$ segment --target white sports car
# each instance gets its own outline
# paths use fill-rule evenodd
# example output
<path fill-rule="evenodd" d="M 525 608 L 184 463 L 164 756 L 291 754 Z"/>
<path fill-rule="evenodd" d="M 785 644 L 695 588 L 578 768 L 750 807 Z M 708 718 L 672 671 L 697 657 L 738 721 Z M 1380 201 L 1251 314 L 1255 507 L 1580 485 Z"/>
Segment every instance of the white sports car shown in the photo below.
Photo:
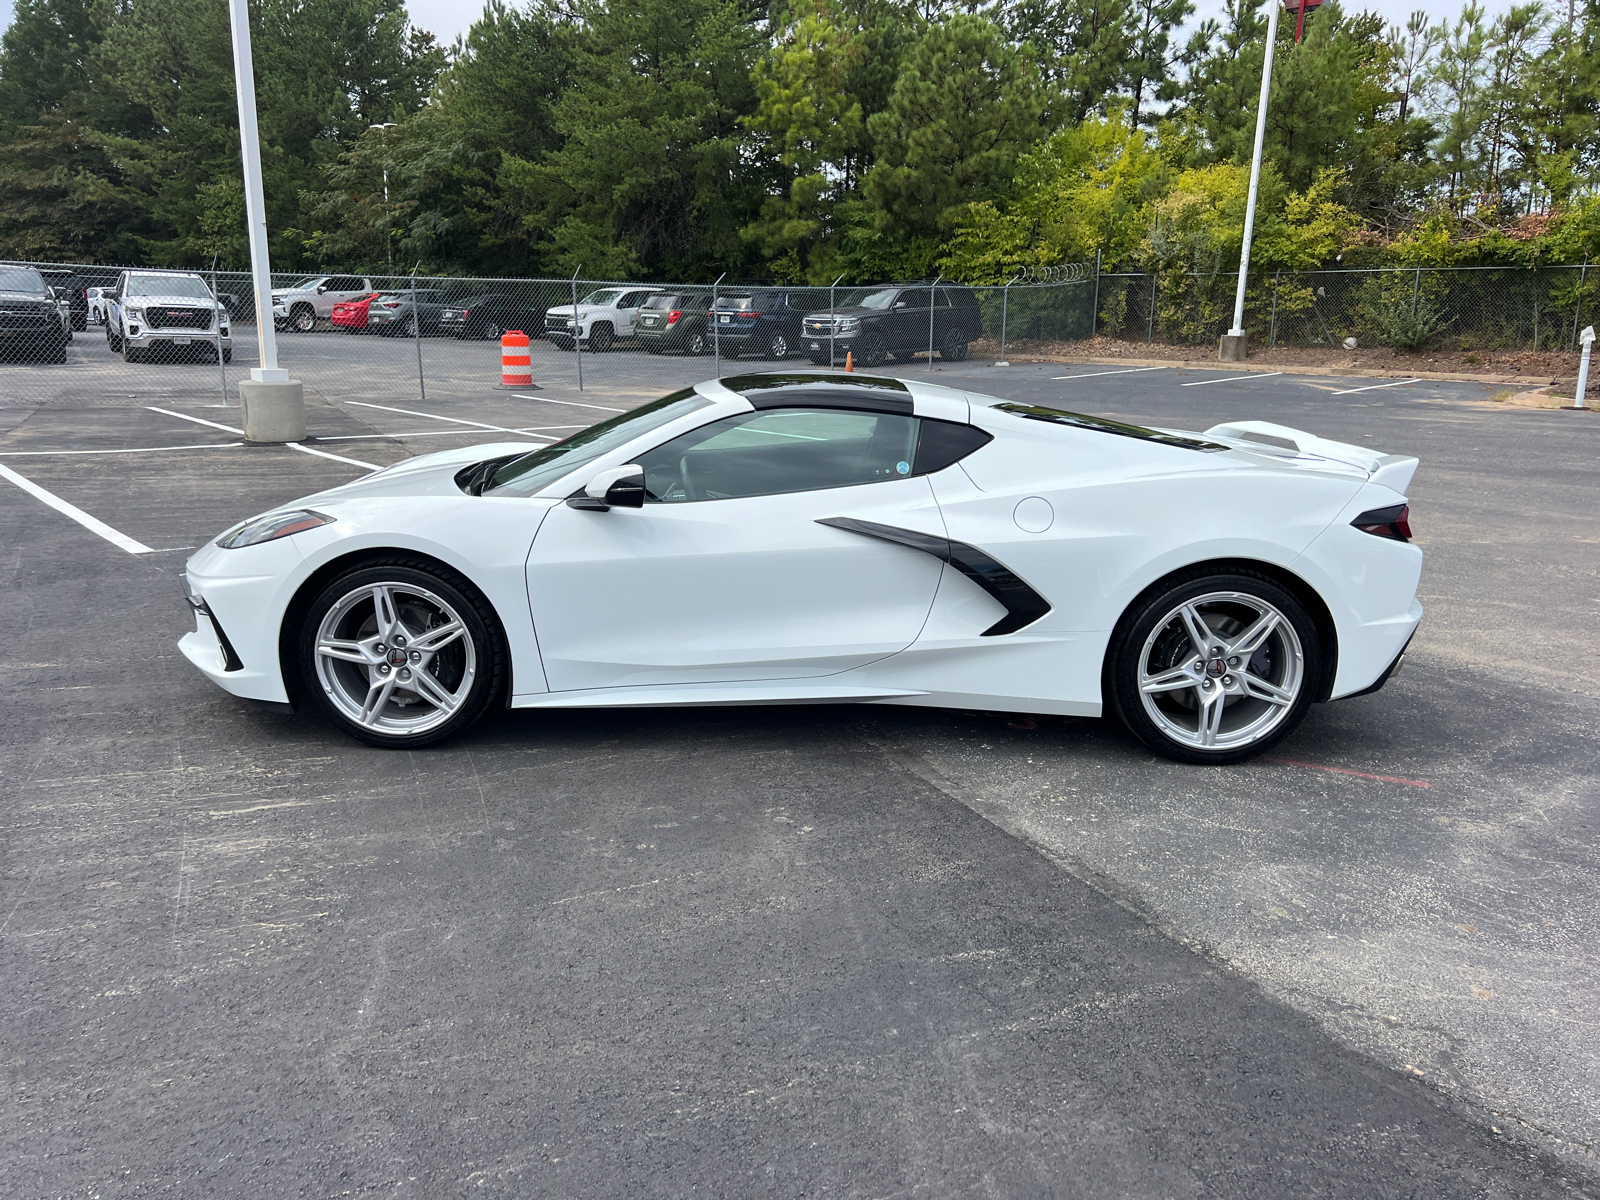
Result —
<path fill-rule="evenodd" d="M 1312 703 L 1376 691 L 1395 671 L 1422 614 L 1415 595 L 1423 554 L 1411 544 L 1405 493 L 1418 462 L 1260 422 L 1234 422 L 1199 433 L 1154 429 L 893 378 L 831 373 L 776 373 L 727 378 L 668 395 L 550 445 L 492 444 L 418 457 L 239 524 L 188 559 L 184 584 L 198 626 L 179 643 L 189 660 L 231 694 L 271 703 L 311 706 L 366 743 L 418 747 L 462 731 L 494 704 L 529 708 L 861 702 L 1096 716 L 1109 709 L 1150 749 L 1182 761 L 1223 764 L 1260 753 L 1293 731 Z"/>

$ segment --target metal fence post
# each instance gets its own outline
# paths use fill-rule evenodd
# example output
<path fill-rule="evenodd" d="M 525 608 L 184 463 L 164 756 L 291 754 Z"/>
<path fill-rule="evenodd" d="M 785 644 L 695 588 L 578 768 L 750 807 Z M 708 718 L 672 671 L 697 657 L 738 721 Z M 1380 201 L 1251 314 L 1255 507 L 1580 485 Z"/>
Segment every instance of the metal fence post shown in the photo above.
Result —
<path fill-rule="evenodd" d="M 1090 336 L 1091 340 L 1096 334 L 1098 315 L 1098 298 L 1100 287 L 1100 282 L 1102 251 L 1097 248 L 1095 264 L 1094 290 L 1091 311 L 1091 327 Z"/>
<path fill-rule="evenodd" d="M 936 296 L 935 290 L 942 279 L 942 271 L 930 286 L 929 337 L 928 363 L 930 372 L 934 369 L 935 311 Z"/>
<path fill-rule="evenodd" d="M 572 306 L 573 310 L 572 315 L 571 331 L 576 355 L 578 384 L 579 390 L 583 391 L 583 375 L 581 346 L 579 334 L 578 307 L 576 284 L 577 276 L 582 264 L 575 269 L 571 282 Z"/>
<path fill-rule="evenodd" d="M 830 286 L 829 353 L 829 364 L 830 370 L 835 364 L 835 351 L 834 347 L 837 322 L 835 310 L 835 290 L 839 281 L 844 277 L 842 273 Z"/>
<path fill-rule="evenodd" d="M 416 285 L 416 272 L 421 263 L 419 259 L 411 273 L 411 289 L 412 311 L 411 318 L 413 327 L 419 385 L 419 394 L 422 400 L 426 400 L 421 339 L 421 318 Z"/>
<path fill-rule="evenodd" d="M 1004 284 L 1003 288 L 1002 313 L 1002 326 L 1000 342 L 1000 353 L 999 358 L 995 365 L 1000 366 L 1010 366 L 1006 358 L 1006 343 L 1008 310 L 1009 288 L 1015 281 L 1015 276 Z"/>
<path fill-rule="evenodd" d="M 1415 317 L 1418 307 L 1420 289 L 1421 269 L 1420 264 L 1416 270 L 1414 282 L 1412 306 L 1412 316 Z"/>
<path fill-rule="evenodd" d="M 717 319 L 717 309 L 720 283 L 727 275 L 724 271 L 713 285 L 713 293 L 710 307 L 708 311 L 708 321 L 712 326 L 714 349 L 714 378 L 720 378 L 720 332 Z"/>
<path fill-rule="evenodd" d="M 1572 347 L 1573 351 L 1577 350 L 1582 307 L 1583 291 L 1585 285 L 1588 262 L 1586 258 L 1580 273 L 1580 279 L 1578 287 L 1573 326 Z"/>
<path fill-rule="evenodd" d="M 1272 302 L 1269 335 L 1269 349 L 1275 348 L 1276 309 L 1278 305 L 1279 291 L 1281 279 L 1281 269 L 1275 270 L 1273 298 Z"/>
<path fill-rule="evenodd" d="M 213 297 L 213 315 L 214 337 L 221 389 L 221 407 L 228 407 L 227 392 L 226 369 L 221 341 L 221 310 L 216 268 L 217 255 L 214 254 L 211 273 L 211 289 Z"/>
<path fill-rule="evenodd" d="M 1153 332 L 1156 319 L 1159 285 L 1159 272 L 1152 272 L 1150 276 L 1151 283 L 1148 322 L 1147 345 L 1153 345 Z"/>

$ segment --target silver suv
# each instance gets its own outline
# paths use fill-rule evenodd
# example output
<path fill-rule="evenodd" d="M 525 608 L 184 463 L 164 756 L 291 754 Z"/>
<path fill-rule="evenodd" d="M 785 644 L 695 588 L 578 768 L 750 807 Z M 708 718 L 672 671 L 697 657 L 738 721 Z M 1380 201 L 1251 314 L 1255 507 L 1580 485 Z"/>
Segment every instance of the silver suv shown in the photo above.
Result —
<path fill-rule="evenodd" d="M 230 320 L 201 275 L 191 272 L 138 271 L 123 271 L 114 289 L 101 299 L 106 309 L 106 336 L 111 351 L 120 352 L 126 362 L 141 361 L 156 352 L 191 352 L 202 357 L 232 361 Z"/>

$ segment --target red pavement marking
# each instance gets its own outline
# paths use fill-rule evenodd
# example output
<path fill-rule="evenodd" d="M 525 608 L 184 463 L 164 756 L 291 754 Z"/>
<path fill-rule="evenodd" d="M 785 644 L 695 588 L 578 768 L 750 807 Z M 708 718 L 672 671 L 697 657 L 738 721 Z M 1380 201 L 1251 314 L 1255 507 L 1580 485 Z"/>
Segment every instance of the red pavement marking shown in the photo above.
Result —
<path fill-rule="evenodd" d="M 1331 766 L 1273 757 L 1266 757 L 1263 761 L 1354 776 L 1372 780 L 1426 788 L 1431 786 L 1428 782 L 1416 780 L 1369 773 Z"/>

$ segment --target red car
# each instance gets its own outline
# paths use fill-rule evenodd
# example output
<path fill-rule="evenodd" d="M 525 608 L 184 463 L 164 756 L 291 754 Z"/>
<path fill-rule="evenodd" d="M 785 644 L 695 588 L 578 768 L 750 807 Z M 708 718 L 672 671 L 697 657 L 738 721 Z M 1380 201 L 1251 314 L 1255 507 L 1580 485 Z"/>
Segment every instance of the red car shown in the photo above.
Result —
<path fill-rule="evenodd" d="M 381 293 L 373 293 L 357 299 L 338 303 L 333 308 L 330 320 L 334 327 L 343 329 L 350 334 L 364 332 L 368 326 L 370 303 Z"/>

